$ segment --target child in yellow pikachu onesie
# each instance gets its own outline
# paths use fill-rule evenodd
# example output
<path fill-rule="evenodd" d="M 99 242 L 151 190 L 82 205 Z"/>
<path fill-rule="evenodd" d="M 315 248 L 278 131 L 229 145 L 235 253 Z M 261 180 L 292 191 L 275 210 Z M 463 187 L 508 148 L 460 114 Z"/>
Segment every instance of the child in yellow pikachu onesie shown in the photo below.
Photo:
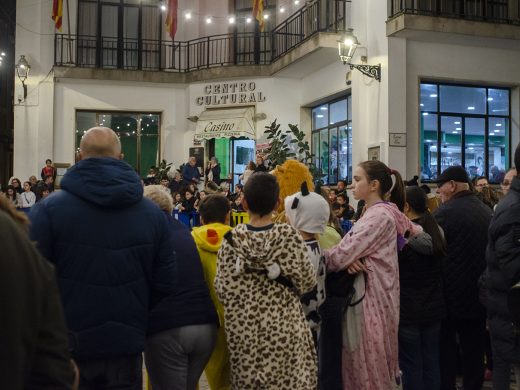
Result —
<path fill-rule="evenodd" d="M 199 204 L 199 210 L 202 226 L 193 229 L 192 234 L 198 249 L 203 268 L 204 276 L 219 317 L 220 327 L 218 331 L 216 344 L 212 354 L 205 368 L 205 373 L 209 386 L 211 390 L 231 390 L 229 353 L 227 348 L 224 327 L 224 310 L 217 297 L 214 287 L 214 281 L 217 270 L 217 252 L 219 251 L 224 235 L 232 229 L 229 224 L 230 220 L 230 206 L 228 200 L 222 195 L 215 194 L 206 196 Z"/>

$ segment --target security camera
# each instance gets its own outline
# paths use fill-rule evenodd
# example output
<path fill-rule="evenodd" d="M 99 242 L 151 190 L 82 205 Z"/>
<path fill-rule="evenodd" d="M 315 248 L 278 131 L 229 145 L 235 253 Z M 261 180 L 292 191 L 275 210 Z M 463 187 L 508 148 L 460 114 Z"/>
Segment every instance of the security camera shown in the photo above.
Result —
<path fill-rule="evenodd" d="M 351 73 L 353 72 L 349 71 L 346 74 L 346 85 L 349 86 L 350 86 L 352 82 L 351 79 Z"/>

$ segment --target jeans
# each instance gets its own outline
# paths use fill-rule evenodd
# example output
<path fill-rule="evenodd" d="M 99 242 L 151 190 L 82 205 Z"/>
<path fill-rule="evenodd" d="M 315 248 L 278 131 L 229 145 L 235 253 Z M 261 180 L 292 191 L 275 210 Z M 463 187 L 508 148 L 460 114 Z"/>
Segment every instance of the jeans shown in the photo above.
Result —
<path fill-rule="evenodd" d="M 399 362 L 402 373 L 402 380 L 403 390 L 438 390 L 440 386 L 439 353 L 439 345 L 441 324 L 440 321 L 431 323 L 415 325 L 399 325 Z"/>
<path fill-rule="evenodd" d="M 485 345 L 485 334 L 486 324 L 484 318 L 477 318 L 473 319 L 456 320 L 448 319 L 444 320 L 441 327 L 441 351 L 440 355 L 441 369 L 441 390 L 453 390 L 456 388 L 457 360 L 457 335 L 462 356 L 463 386 L 464 390 L 480 390 L 483 384 L 485 367 L 484 363 Z"/>
<path fill-rule="evenodd" d="M 153 335 L 147 340 L 145 352 L 145 361 L 153 390 L 195 390 L 201 375 L 211 355 L 216 342 L 217 326 L 212 324 L 204 324 L 200 325 L 191 325 L 167 330 Z"/>
<path fill-rule="evenodd" d="M 343 390 L 342 377 L 342 328 L 343 310 L 345 306 L 346 298 L 330 296 L 326 298 L 325 302 L 320 306 L 321 326 L 319 345 L 319 376 L 320 388 L 324 390 Z"/>
<path fill-rule="evenodd" d="M 120 358 L 104 359 L 76 360 L 80 374 L 80 381 L 79 390 L 142 390 L 142 356 L 140 354 Z"/>

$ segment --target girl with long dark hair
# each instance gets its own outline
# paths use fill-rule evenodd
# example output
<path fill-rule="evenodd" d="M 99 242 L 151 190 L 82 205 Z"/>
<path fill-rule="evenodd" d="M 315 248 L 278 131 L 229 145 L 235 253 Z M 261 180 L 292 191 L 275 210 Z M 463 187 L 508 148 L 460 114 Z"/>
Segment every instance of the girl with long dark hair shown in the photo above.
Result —
<path fill-rule="evenodd" d="M 399 351 L 399 361 L 403 376 L 403 390 L 438 390 L 440 386 L 439 355 L 440 333 L 441 321 L 445 314 L 444 300 L 442 290 L 441 267 L 446 248 L 446 244 L 441 229 L 427 208 L 427 197 L 425 192 L 416 186 L 406 188 L 406 202 L 404 208 L 405 214 L 415 223 L 419 224 L 423 228 L 423 232 L 409 239 L 407 244 L 399 254 L 400 296 Z"/>
<path fill-rule="evenodd" d="M 353 300 L 357 305 L 348 308 L 343 323 L 343 388 L 361 390 L 384 390 L 393 388 L 399 375 L 398 354 L 399 292 L 398 250 L 405 244 L 405 237 L 421 233 L 421 227 L 412 223 L 399 209 L 404 208 L 405 198 L 404 184 L 399 173 L 389 168 L 381 161 L 365 161 L 354 169 L 353 192 L 355 199 L 366 201 L 366 212 L 337 246 L 325 252 L 328 268 L 332 271 L 346 270 L 351 274 L 358 274 L 354 282 L 355 293 Z"/>

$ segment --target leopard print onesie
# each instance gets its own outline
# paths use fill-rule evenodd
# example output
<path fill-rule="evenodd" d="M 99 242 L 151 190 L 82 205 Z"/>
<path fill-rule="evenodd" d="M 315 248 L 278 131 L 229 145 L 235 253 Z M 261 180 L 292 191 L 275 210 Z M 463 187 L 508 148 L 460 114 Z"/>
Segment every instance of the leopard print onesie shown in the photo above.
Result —
<path fill-rule="evenodd" d="M 229 233 L 223 243 L 218 255 L 218 267 L 215 282 L 215 289 L 224 309 L 226 338 L 230 354 L 232 389 L 237 390 L 317 390 L 317 359 L 311 332 L 303 311 L 299 298 L 302 294 L 313 289 L 316 284 L 316 276 L 314 268 L 309 259 L 307 247 L 298 232 L 287 224 L 277 224 L 259 228 L 255 228 L 248 225 L 239 225 Z M 290 281 L 293 288 L 268 278 L 265 269 L 275 263 L 279 265 L 281 276 Z"/>

